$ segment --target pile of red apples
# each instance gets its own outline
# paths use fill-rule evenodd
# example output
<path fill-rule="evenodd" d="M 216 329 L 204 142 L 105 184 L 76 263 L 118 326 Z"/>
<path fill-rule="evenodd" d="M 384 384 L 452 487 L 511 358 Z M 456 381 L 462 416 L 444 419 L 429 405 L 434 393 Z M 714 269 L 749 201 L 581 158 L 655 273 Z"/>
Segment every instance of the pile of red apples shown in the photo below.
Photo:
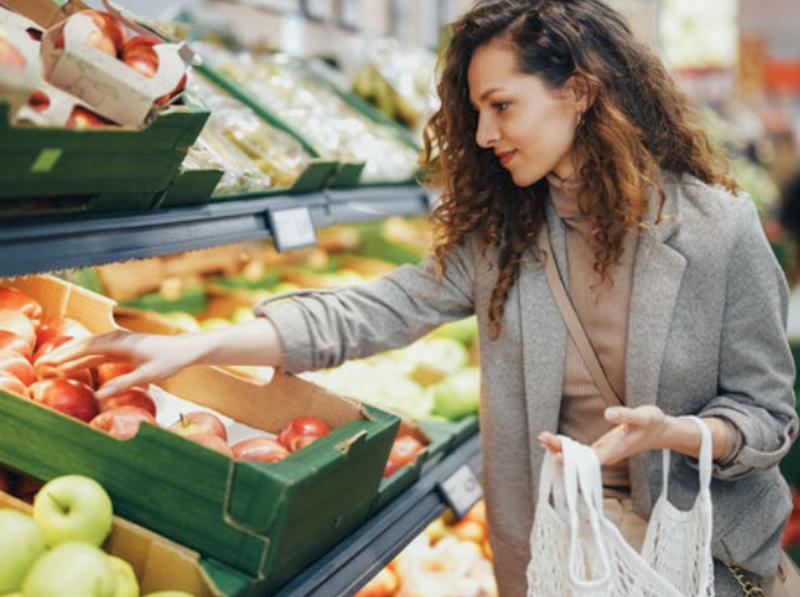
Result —
<path fill-rule="evenodd" d="M 133 367 L 125 362 L 111 362 L 67 376 L 57 369 L 39 362 L 42 357 L 70 340 L 90 336 L 91 332 L 75 319 L 55 317 L 44 319 L 42 306 L 27 294 L 13 287 L 1 287 L 0 292 L 0 389 L 31 399 L 40 404 L 87 423 L 94 428 L 122 440 L 134 438 L 143 422 L 156 426 L 156 403 L 143 388 L 133 388 L 118 394 L 98 399 L 94 391 L 111 379 L 131 371 Z M 266 436 L 250 438 L 229 447 L 226 428 L 220 417 L 205 411 L 194 411 L 183 414 L 167 429 L 188 439 L 237 459 L 270 463 L 277 462 L 328 433 L 330 429 L 322 420 L 308 416 L 295 417 L 279 434 L 277 441 Z"/>
<path fill-rule="evenodd" d="M 155 47 L 166 42 L 154 36 L 141 34 L 129 38 L 123 25 L 110 13 L 88 9 L 75 13 L 91 17 L 94 28 L 81 43 L 120 61 L 122 68 L 129 67 L 148 78 L 154 77 L 158 71 L 159 59 Z M 83 128 L 102 127 L 115 124 L 109 120 L 82 106 L 75 106 L 69 118 L 65 124 L 66 128 Z M 39 89 L 30 98 L 29 105 L 40 113 L 49 107 L 51 100 L 46 90 Z M 163 107 L 184 90 L 187 78 L 185 72 L 177 86 L 170 92 L 156 99 L 153 103 Z M 4 47 L 0 39 L 0 62 L 8 54 L 8 62 L 13 62 L 12 45 L 7 52 L 2 51 Z M 56 49 L 64 49 L 63 24 L 56 39 L 55 44 Z"/>

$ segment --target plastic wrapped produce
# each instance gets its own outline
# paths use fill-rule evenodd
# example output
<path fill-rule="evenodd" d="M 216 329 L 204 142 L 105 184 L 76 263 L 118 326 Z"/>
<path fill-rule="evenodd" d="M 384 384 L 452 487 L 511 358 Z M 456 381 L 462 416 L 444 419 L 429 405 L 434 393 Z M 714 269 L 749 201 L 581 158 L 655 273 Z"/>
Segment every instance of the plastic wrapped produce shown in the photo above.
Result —
<path fill-rule="evenodd" d="M 211 108 L 212 113 L 200 138 L 208 151 L 214 154 L 226 167 L 226 173 L 217 188 L 216 194 L 229 194 L 256 191 L 276 187 L 290 187 L 309 164 L 310 158 L 296 141 L 287 134 L 267 124 L 251 110 L 200 76 L 192 75 L 187 87 Z"/>
<path fill-rule="evenodd" d="M 376 104 L 388 116 L 405 124 L 411 129 L 419 131 L 428 119 L 438 109 L 439 101 L 435 86 L 436 57 L 434 53 L 422 47 L 390 38 L 378 38 L 366 39 L 358 37 L 339 57 L 339 61 L 351 78 L 353 91 Z"/>
<path fill-rule="evenodd" d="M 376 123 L 348 104 L 325 84 L 315 79 L 298 60 L 283 54 L 238 55 L 198 43 L 197 49 L 215 67 L 270 108 L 309 141 L 322 156 L 344 162 L 365 162 L 362 180 L 366 182 L 409 180 L 417 171 L 417 151 L 402 141 L 394 129 Z"/>

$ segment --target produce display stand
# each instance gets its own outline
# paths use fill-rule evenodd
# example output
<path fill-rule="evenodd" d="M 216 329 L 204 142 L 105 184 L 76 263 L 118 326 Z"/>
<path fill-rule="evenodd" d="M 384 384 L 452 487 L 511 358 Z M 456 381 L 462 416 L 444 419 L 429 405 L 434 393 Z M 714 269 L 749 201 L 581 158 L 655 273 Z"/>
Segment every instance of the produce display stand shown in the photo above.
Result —
<path fill-rule="evenodd" d="M 380 220 L 393 215 L 422 215 L 430 209 L 428 192 L 415 185 L 330 190 L 289 196 L 280 196 L 126 214 L 85 214 L 78 218 L 59 217 L 0 220 L 0 277 L 15 276 L 159 255 L 263 238 L 277 235 L 275 213 L 290 211 L 308 215 L 314 229 L 336 224 Z M 453 435 L 445 456 L 423 469 L 420 478 L 327 553 L 271 594 L 279 595 L 344 595 L 354 593 L 379 571 L 449 505 L 470 505 L 480 495 L 476 477 L 480 469 L 480 449 L 473 419 L 462 425 L 473 433 L 466 436 Z M 225 595 L 247 595 L 248 578 L 243 575 L 239 587 L 232 569 L 219 570 L 227 582 L 224 588 Z"/>
<path fill-rule="evenodd" d="M 200 206 L 157 210 L 134 214 L 85 215 L 79 219 L 54 217 L 48 218 L 0 220 L 0 275 L 7 276 L 50 271 L 193 250 L 224 244 L 256 240 L 273 234 L 270 214 L 287 210 L 308 210 L 315 229 L 336 224 L 378 220 L 394 215 L 420 215 L 428 211 L 428 194 L 419 186 L 406 186 L 328 191 L 217 203 Z"/>

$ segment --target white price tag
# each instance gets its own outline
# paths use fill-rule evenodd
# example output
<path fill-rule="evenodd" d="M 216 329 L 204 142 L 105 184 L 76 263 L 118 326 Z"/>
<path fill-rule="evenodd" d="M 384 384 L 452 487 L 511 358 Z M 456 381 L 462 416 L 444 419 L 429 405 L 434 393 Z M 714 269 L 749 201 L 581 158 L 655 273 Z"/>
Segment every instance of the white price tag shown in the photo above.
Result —
<path fill-rule="evenodd" d="M 312 218 L 310 212 L 307 207 L 296 207 L 284 209 L 268 211 L 268 218 L 276 248 L 279 252 L 316 245 L 317 240 Z"/>
<path fill-rule="evenodd" d="M 458 470 L 445 480 L 439 484 L 439 488 L 444 498 L 455 512 L 458 518 L 462 518 L 483 496 L 482 489 L 478 480 L 469 466 L 465 464 L 461 466 Z"/>

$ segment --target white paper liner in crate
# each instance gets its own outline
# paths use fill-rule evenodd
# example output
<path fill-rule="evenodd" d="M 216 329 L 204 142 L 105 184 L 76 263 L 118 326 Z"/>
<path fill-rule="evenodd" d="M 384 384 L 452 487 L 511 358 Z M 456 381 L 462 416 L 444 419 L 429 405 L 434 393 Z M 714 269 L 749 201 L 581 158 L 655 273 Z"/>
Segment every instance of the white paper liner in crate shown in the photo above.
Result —
<path fill-rule="evenodd" d="M 235 420 L 212 409 L 178 397 L 151 383 L 148 392 L 156 404 L 157 412 L 156 420 L 160 426 L 167 428 L 179 420 L 181 414 L 199 411 L 207 412 L 216 415 L 224 423 L 227 433 L 229 446 L 244 440 L 256 437 L 268 437 L 275 440 L 277 435 L 245 424 Z"/>

